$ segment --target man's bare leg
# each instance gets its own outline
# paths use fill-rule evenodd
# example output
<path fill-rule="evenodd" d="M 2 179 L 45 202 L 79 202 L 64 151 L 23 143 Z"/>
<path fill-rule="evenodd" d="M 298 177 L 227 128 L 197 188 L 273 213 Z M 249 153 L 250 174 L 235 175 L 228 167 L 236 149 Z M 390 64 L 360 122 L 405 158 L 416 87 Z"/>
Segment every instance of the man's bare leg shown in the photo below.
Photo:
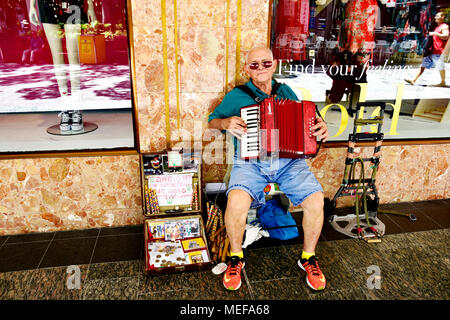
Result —
<path fill-rule="evenodd" d="M 228 197 L 227 205 L 225 215 L 225 224 L 227 232 L 228 237 L 230 242 L 230 250 L 233 252 L 238 252 L 242 251 L 242 243 L 246 225 L 246 221 L 249 209 L 252 201 L 252 197 L 244 190 L 234 189 L 229 192 Z"/>
<path fill-rule="evenodd" d="M 303 209 L 303 214 L 302 225 L 304 233 L 303 252 L 314 252 L 323 227 L 324 217 L 323 207 L 324 205 L 324 197 L 322 192 L 316 192 L 305 199 L 301 205 Z"/>
<path fill-rule="evenodd" d="M 323 290 L 326 285 L 326 279 L 319 267 L 317 257 L 315 254 L 315 249 L 322 229 L 324 218 L 323 205 L 324 207 L 324 197 L 322 192 L 316 192 L 305 199 L 301 205 L 304 211 L 302 223 L 304 234 L 303 248 L 300 259 L 298 260 L 298 264 L 306 273 L 306 281 L 309 287 L 315 290 Z"/>
<path fill-rule="evenodd" d="M 242 249 L 242 245 L 246 224 L 247 215 L 253 198 L 245 191 L 236 189 L 230 191 L 228 194 L 228 200 L 225 215 L 225 225 L 227 230 L 227 234 L 230 242 L 231 257 L 223 277 L 223 284 L 226 289 L 231 290 L 238 290 L 240 287 L 242 282 L 241 277 L 241 271 L 244 266 L 244 259 Z"/>

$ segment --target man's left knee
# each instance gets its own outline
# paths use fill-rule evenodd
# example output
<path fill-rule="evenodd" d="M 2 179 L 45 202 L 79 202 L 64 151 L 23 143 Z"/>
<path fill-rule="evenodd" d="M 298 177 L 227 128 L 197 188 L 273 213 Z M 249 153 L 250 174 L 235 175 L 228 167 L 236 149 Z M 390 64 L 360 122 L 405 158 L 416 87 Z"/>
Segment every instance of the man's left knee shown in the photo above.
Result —
<path fill-rule="evenodd" d="M 323 192 L 316 192 L 307 197 L 302 203 L 301 206 L 305 211 L 311 211 L 313 212 L 322 211 L 324 206 L 324 196 Z"/>

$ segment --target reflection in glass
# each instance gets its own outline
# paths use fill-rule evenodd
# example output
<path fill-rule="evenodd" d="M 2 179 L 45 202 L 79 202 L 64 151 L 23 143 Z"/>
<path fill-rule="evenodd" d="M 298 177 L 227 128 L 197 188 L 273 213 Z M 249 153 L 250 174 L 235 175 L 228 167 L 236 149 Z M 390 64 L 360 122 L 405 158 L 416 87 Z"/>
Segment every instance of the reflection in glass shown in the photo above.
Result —
<path fill-rule="evenodd" d="M 54 67 L 54 71 L 58 85 L 59 93 L 62 98 L 69 97 L 68 81 L 69 77 L 71 86 L 70 95 L 72 99 L 65 103 L 61 106 L 62 110 L 60 114 L 61 120 L 59 127 L 61 131 L 67 131 L 69 130 L 78 131 L 83 129 L 82 115 L 78 107 L 81 103 L 80 92 L 80 69 L 79 48 L 78 44 L 81 33 L 81 23 L 92 23 L 97 20 L 94 10 L 92 0 L 87 0 L 87 11 L 84 7 L 84 0 L 59 1 L 55 0 L 30 0 L 29 17 L 31 23 L 35 26 L 42 24 L 51 52 Z M 64 34 L 69 68 L 66 68 L 62 39 Z M 36 10 L 36 1 L 39 8 L 40 22 Z"/>
<path fill-rule="evenodd" d="M 448 77 L 450 42 L 445 39 L 438 46 L 442 54 L 434 60 L 423 58 L 428 36 L 437 27 L 436 14 L 440 11 L 444 21 L 448 24 L 450 13 L 448 1 L 438 0 L 322 0 L 274 0 L 273 5 L 271 36 L 271 47 L 278 64 L 274 77 L 292 87 L 300 98 L 313 101 L 326 113 L 331 131 L 338 132 L 329 140 L 346 140 L 356 103 L 367 101 L 382 101 L 386 103 L 388 130 L 387 139 L 447 137 L 450 127 L 450 94 Z"/>
<path fill-rule="evenodd" d="M 9 135 L 13 138 L 0 142 L 0 152 L 15 151 L 66 150 L 72 147 L 63 140 L 55 140 L 46 133 L 46 128 L 56 124 L 66 131 L 77 130 L 81 132 L 85 120 L 93 117 L 99 128 L 111 125 L 110 114 L 120 115 L 124 130 L 116 130 L 105 139 L 115 135 L 115 141 L 104 145 L 108 148 L 125 147 L 134 147 L 133 132 L 131 90 L 126 11 L 126 0 L 1 0 L 0 8 L 0 129 L 9 128 L 7 133 L 0 131 L 1 136 Z M 101 139 L 91 144 L 82 142 L 82 138 L 70 137 L 70 142 L 77 139 L 76 149 L 94 148 L 99 149 L 103 148 Z M 10 131 L 16 128 L 21 132 L 20 142 L 22 146 L 12 143 L 17 135 Z M 20 122 L 25 121 L 26 125 L 9 126 L 12 120 Z M 116 136 L 117 132 L 126 132 L 126 136 Z M 45 133 L 42 137 L 34 128 Z M 27 139 L 25 132 L 29 134 Z"/>

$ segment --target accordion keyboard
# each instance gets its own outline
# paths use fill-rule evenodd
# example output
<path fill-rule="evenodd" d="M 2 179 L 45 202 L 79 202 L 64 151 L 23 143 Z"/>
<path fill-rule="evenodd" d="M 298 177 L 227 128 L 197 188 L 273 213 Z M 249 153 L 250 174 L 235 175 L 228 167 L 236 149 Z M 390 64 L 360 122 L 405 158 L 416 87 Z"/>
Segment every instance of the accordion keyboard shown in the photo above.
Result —
<path fill-rule="evenodd" d="M 247 125 L 247 133 L 242 136 L 241 141 L 241 157 L 246 158 L 257 158 L 259 154 L 260 150 L 259 133 L 259 105 L 248 107 L 241 109 L 241 117 Z"/>

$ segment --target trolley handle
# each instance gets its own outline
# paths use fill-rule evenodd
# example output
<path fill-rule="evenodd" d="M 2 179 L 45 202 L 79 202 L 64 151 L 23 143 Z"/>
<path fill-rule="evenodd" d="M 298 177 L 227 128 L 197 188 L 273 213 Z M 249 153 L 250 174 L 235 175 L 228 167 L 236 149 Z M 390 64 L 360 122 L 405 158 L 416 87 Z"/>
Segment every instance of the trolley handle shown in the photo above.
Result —
<path fill-rule="evenodd" d="M 360 109 L 362 107 L 380 107 L 382 111 L 384 111 L 386 106 L 386 103 L 384 102 L 358 102 L 356 108 L 356 110 Z"/>

